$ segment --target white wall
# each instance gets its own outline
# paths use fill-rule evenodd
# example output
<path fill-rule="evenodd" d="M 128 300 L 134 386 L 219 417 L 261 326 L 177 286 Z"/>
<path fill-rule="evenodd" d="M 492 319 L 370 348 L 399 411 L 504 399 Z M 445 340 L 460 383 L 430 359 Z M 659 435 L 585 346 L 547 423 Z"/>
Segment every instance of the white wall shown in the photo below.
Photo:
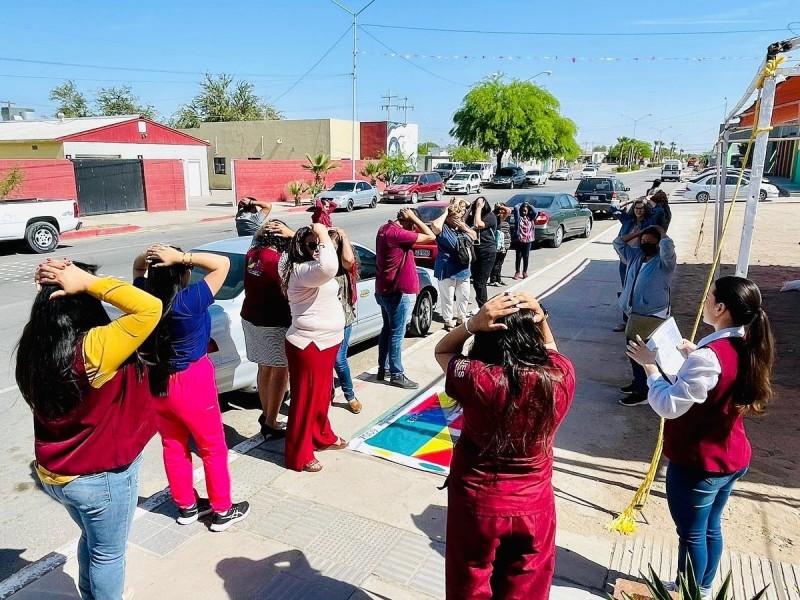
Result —
<path fill-rule="evenodd" d="M 64 154 L 76 158 L 80 155 L 90 155 L 94 157 L 117 157 L 125 159 L 136 159 L 140 156 L 144 159 L 180 159 L 184 164 L 184 177 L 186 193 L 188 197 L 189 184 L 187 174 L 188 160 L 200 161 L 201 185 L 201 195 L 210 195 L 207 162 L 207 146 L 152 144 L 113 143 L 91 142 L 64 142 Z"/>

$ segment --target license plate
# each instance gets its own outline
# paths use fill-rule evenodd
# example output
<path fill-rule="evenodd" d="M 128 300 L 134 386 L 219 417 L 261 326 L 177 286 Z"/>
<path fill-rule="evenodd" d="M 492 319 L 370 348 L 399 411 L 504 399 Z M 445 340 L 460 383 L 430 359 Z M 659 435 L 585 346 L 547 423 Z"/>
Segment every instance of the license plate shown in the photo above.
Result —
<path fill-rule="evenodd" d="M 595 195 L 591 195 L 590 198 L 590 200 L 595 201 L 599 200 L 599 196 Z"/>
<path fill-rule="evenodd" d="M 431 255 L 431 250 L 423 249 L 415 249 L 414 251 L 414 255 L 418 257 L 430 257 Z"/>

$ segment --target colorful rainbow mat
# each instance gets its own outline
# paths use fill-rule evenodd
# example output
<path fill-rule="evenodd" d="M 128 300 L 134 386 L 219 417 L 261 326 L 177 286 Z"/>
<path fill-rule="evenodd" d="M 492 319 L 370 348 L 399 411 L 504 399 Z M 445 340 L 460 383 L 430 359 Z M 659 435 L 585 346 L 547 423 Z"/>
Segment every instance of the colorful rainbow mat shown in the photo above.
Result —
<path fill-rule="evenodd" d="M 399 409 L 374 425 L 350 442 L 350 449 L 366 454 L 382 458 L 417 469 L 445 475 L 449 474 L 449 469 L 454 444 L 458 439 L 462 428 L 463 418 L 461 411 L 445 393 L 443 386 L 433 386 L 420 393 Z"/>

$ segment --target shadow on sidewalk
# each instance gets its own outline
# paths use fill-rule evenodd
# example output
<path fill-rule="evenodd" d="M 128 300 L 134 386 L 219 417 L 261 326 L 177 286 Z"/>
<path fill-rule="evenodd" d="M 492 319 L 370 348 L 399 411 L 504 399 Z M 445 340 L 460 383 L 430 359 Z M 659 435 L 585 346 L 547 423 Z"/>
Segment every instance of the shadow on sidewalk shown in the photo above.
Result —
<path fill-rule="evenodd" d="M 368 594 L 354 585 L 326 575 L 312 566 L 303 552 L 299 550 L 288 550 L 260 560 L 254 560 L 243 557 L 223 559 L 217 565 L 216 571 L 219 577 L 223 579 L 225 590 L 231 600 L 249 599 L 266 600 L 273 598 L 308 598 L 336 600 L 368 600 L 372 598 L 389 599 L 373 592 Z"/>

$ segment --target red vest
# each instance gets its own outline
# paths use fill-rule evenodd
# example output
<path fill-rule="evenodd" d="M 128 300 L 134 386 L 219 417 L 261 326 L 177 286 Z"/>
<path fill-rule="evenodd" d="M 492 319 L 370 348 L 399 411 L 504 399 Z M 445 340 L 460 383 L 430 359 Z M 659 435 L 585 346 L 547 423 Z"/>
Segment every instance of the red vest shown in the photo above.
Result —
<path fill-rule="evenodd" d="M 712 342 L 706 346 L 715 353 L 721 366 L 721 373 L 717 384 L 709 393 L 705 402 L 693 405 L 687 413 L 675 419 L 666 419 L 664 437 L 664 454 L 672 462 L 683 467 L 696 469 L 711 473 L 734 473 L 748 466 L 751 458 L 751 446 L 745 432 L 743 416 L 734 401 L 735 386 L 738 374 L 739 356 L 731 338 L 724 338 Z"/>
<path fill-rule="evenodd" d="M 35 455 L 38 463 L 47 470 L 60 475 L 88 475 L 112 470 L 129 465 L 135 460 L 155 433 L 155 414 L 146 376 L 140 382 L 134 364 L 123 366 L 112 378 L 99 388 L 92 387 L 87 378 L 82 357 L 82 349 L 79 344 L 76 354 L 75 371 L 82 395 L 81 403 L 68 415 L 47 421 L 34 413 Z"/>

